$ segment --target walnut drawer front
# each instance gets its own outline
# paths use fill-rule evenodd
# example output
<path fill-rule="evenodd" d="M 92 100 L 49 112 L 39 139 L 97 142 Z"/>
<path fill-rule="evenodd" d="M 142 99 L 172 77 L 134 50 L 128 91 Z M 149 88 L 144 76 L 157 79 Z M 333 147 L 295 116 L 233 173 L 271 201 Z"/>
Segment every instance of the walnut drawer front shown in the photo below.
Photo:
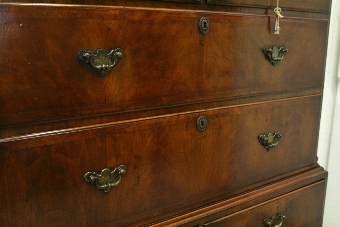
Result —
<path fill-rule="evenodd" d="M 2 5 L 0 9 L 1 29 L 6 31 L 0 39 L 0 45 L 3 53 L 0 59 L 0 126 L 16 124 L 54 121 L 74 117 L 93 116 L 135 110 L 142 110 L 170 106 L 207 102 L 217 99 L 225 99 L 316 88 L 321 89 L 326 48 L 327 20 L 306 20 L 287 18 L 281 22 L 285 32 L 275 37 L 268 29 L 268 21 L 273 24 L 274 18 L 258 16 L 173 10 L 154 10 L 139 8 L 103 8 L 28 6 L 30 5 L 12 6 Z M 100 76 L 89 65 L 78 59 L 78 55 L 83 49 L 94 54 L 100 49 L 108 50 L 121 48 L 120 59 L 105 76 Z M 266 46 L 280 46 L 285 44 L 289 51 L 282 61 L 275 67 L 266 59 L 262 49 Z M 210 21 L 210 28 L 206 36 L 200 33 L 198 24 L 201 17 L 207 17 Z M 102 60 L 105 70 L 112 62 L 106 63 Z M 83 58 L 87 59 L 88 55 L 84 53 Z"/>
<path fill-rule="evenodd" d="M 294 10 L 305 11 L 310 11 L 326 13 L 329 12 L 331 0 L 311 0 L 307 1 L 301 0 L 286 0 L 284 1 L 280 1 L 280 6 L 284 9 Z M 208 4 L 229 5 L 241 6 L 258 7 L 263 8 L 276 7 L 277 2 L 276 0 L 272 1 L 266 0 L 207 0 Z"/>
<path fill-rule="evenodd" d="M 3 51 L 3 56 L 0 60 L 1 72 L 1 125 L 6 124 L 40 121 L 70 117 L 161 106 L 177 103 L 190 102 L 197 100 L 199 77 L 202 71 L 202 56 L 203 50 L 199 49 L 202 36 L 198 30 L 199 15 L 187 12 L 174 12 L 176 11 L 119 8 L 71 7 L 23 6 L 17 7 L 4 5 L 0 7 L 1 19 L 1 28 L 7 31 L 2 36 L 0 45 Z M 100 48 L 109 52 L 118 48 L 122 49 L 123 55 L 110 71 L 102 76 L 93 70 L 91 66 L 80 60 L 78 55 L 83 50 L 88 50 L 95 55 Z M 99 62 L 106 66 L 111 65 L 103 60 Z"/>
<path fill-rule="evenodd" d="M 203 226 L 212 227 L 226 226 L 230 227 L 251 226 L 264 226 L 268 227 L 275 226 L 280 227 L 278 226 L 311 227 L 321 227 L 323 218 L 324 197 L 326 188 L 325 180 L 320 182 L 307 186 L 274 199 L 265 202 L 225 217 L 222 217 L 216 220 L 205 223 Z"/>
<path fill-rule="evenodd" d="M 0 140 L 0 180 L 7 183 L 4 187 L 0 187 L 0 225 L 26 225 L 73 226 L 86 225 L 90 226 L 108 223 L 116 225 L 139 223 L 154 217 L 168 217 L 176 211 L 184 212 L 202 205 L 204 201 L 215 202 L 217 197 L 228 197 L 240 192 L 269 183 L 270 179 L 315 164 L 315 148 L 317 137 L 320 102 L 320 96 L 266 102 L 164 117 L 134 122 L 130 121 L 114 125 L 98 125 L 91 128 L 82 128 Z M 85 181 L 83 176 L 87 172 L 94 172 L 116 167 L 124 164 L 127 169 L 119 184 L 106 193 Z M 282 135 L 278 145 L 268 152 L 258 140 L 258 135 L 280 131 Z M 208 123 L 205 131 L 199 132 L 197 124 L 198 116 L 205 116 Z"/>
<path fill-rule="evenodd" d="M 323 84 L 324 72 L 327 44 L 327 33 L 328 21 L 285 17 L 280 23 L 282 30 L 279 35 L 274 35 L 274 27 L 275 19 L 274 17 L 246 15 L 235 15 L 209 15 L 210 27 L 209 33 L 205 35 L 204 44 L 204 72 L 203 79 L 201 83 L 204 84 L 203 96 L 213 98 L 220 98 L 282 92 L 312 88 L 321 88 Z M 289 50 L 283 56 L 282 60 L 278 62 L 275 66 L 266 58 L 263 49 L 266 47 L 272 49 L 276 47 Z"/>

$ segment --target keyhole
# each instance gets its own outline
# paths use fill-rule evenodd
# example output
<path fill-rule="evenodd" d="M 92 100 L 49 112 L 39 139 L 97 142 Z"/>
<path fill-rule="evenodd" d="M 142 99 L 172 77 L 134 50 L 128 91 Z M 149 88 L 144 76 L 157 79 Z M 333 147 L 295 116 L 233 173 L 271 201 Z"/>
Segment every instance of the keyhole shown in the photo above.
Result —
<path fill-rule="evenodd" d="M 206 130 L 207 126 L 207 118 L 204 116 L 199 116 L 197 120 L 197 127 L 198 131 L 202 132 Z"/>
<path fill-rule="evenodd" d="M 201 17 L 199 21 L 199 27 L 200 31 L 203 35 L 207 34 L 207 33 L 209 30 L 209 19 L 206 17 Z"/>

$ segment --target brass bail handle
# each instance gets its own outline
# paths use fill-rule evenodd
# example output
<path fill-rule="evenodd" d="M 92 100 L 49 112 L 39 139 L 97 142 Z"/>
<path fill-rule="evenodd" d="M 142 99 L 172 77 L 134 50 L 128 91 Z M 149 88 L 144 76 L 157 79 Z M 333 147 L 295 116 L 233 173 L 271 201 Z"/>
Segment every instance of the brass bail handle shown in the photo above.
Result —
<path fill-rule="evenodd" d="M 270 150 L 278 145 L 279 141 L 282 136 L 281 132 L 277 132 L 275 133 L 263 134 L 259 135 L 258 138 L 259 142 L 269 151 Z"/>
<path fill-rule="evenodd" d="M 79 51 L 78 56 L 79 59 L 83 62 L 91 66 L 92 70 L 98 73 L 102 77 L 106 75 L 106 73 L 110 71 L 117 63 L 123 56 L 123 50 L 120 48 L 115 48 L 117 49 L 112 49 L 108 51 L 107 51 L 103 49 L 98 49 L 96 53 L 93 53 L 89 50 L 84 50 Z"/>
<path fill-rule="evenodd" d="M 266 227 L 281 227 L 283 223 L 283 220 L 287 217 L 284 215 L 285 214 L 281 212 L 281 213 L 275 215 L 269 218 L 264 219 L 263 221 L 263 225 Z"/>
<path fill-rule="evenodd" d="M 275 46 L 269 47 L 271 46 L 265 46 L 262 50 L 265 55 L 266 59 L 271 62 L 272 65 L 275 66 L 281 61 L 282 61 L 285 55 L 288 51 L 288 49 L 284 46 Z"/>
<path fill-rule="evenodd" d="M 120 183 L 122 175 L 126 173 L 126 168 L 123 164 L 111 170 L 109 168 L 105 168 L 98 173 L 99 172 L 87 172 L 84 176 L 85 181 L 94 185 L 97 189 L 104 190 L 104 192 L 108 192 L 112 187 L 116 186 Z"/>

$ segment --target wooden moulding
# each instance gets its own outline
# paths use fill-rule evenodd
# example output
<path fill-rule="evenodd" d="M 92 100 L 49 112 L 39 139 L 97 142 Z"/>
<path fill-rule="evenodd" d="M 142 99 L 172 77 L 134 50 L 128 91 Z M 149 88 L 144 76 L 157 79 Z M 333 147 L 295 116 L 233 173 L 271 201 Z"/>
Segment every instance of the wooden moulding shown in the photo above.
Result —
<path fill-rule="evenodd" d="M 319 184 L 323 190 L 318 192 L 319 197 L 321 198 L 325 195 L 325 191 L 327 178 L 327 172 L 321 167 L 316 167 L 316 168 L 291 176 L 285 179 L 282 179 L 269 185 L 260 188 L 211 205 L 180 216 L 151 225 L 152 227 L 171 226 L 209 226 L 209 224 L 204 225 L 202 224 L 213 220 L 226 219 L 238 215 L 239 211 L 246 212 L 244 211 L 250 210 L 291 194 L 302 190 L 305 188 L 312 187 Z M 321 199 L 321 204 L 320 202 L 318 209 L 323 210 L 323 205 L 324 199 Z M 316 226 L 322 222 L 322 218 L 318 222 Z M 309 201 L 305 201 L 303 202 L 309 203 Z M 259 220 L 262 217 L 258 216 Z"/>

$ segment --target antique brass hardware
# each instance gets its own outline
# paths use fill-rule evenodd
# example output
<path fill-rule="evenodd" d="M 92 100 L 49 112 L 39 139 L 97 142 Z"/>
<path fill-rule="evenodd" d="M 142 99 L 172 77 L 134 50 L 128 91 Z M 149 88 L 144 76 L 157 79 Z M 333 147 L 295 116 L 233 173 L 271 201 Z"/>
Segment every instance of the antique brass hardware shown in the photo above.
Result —
<path fill-rule="evenodd" d="M 280 34 L 280 30 L 281 30 L 279 23 L 280 18 L 283 18 L 284 17 L 281 13 L 282 10 L 281 9 L 279 6 L 279 0 L 277 0 L 277 5 L 275 9 L 274 7 L 274 11 L 276 15 L 275 27 L 275 31 L 274 34 Z"/>
<path fill-rule="evenodd" d="M 89 64 L 94 71 L 99 73 L 100 76 L 105 76 L 105 74 L 113 68 L 116 64 L 123 56 L 123 50 L 119 48 L 118 48 L 107 51 L 103 49 L 96 50 L 98 51 L 94 54 L 89 50 L 82 50 L 78 53 L 78 57 L 79 59 L 87 64 Z"/>
<path fill-rule="evenodd" d="M 199 21 L 199 29 L 201 33 L 202 34 L 204 35 L 208 33 L 210 25 L 209 20 L 207 17 L 201 17 Z"/>
<path fill-rule="evenodd" d="M 202 132 L 206 130 L 207 129 L 208 121 L 207 123 L 207 118 L 204 116 L 199 116 L 197 120 L 197 128 L 199 132 Z"/>
<path fill-rule="evenodd" d="M 277 146 L 279 142 L 279 141 L 282 136 L 281 132 L 278 132 L 274 133 L 270 133 L 267 135 L 262 134 L 258 136 L 258 139 L 260 142 L 268 151 L 273 148 Z"/>
<path fill-rule="evenodd" d="M 120 165 L 112 170 L 105 168 L 99 173 L 95 172 L 88 172 L 84 175 L 85 181 L 95 185 L 97 189 L 100 189 L 105 191 L 103 192 L 108 192 L 111 188 L 119 184 L 121 180 L 121 176 L 126 173 L 126 168 L 124 165 Z"/>
<path fill-rule="evenodd" d="M 272 63 L 273 66 L 275 66 L 283 59 L 285 54 L 288 50 L 285 46 L 276 47 L 278 46 L 270 47 L 267 46 L 263 48 L 263 52 L 268 60 Z"/>
<path fill-rule="evenodd" d="M 283 223 L 283 219 L 285 219 L 286 218 L 284 214 L 282 213 L 278 213 L 280 214 L 277 214 L 271 217 L 272 218 L 267 218 L 263 220 L 263 223 L 265 227 L 281 227 Z"/>

